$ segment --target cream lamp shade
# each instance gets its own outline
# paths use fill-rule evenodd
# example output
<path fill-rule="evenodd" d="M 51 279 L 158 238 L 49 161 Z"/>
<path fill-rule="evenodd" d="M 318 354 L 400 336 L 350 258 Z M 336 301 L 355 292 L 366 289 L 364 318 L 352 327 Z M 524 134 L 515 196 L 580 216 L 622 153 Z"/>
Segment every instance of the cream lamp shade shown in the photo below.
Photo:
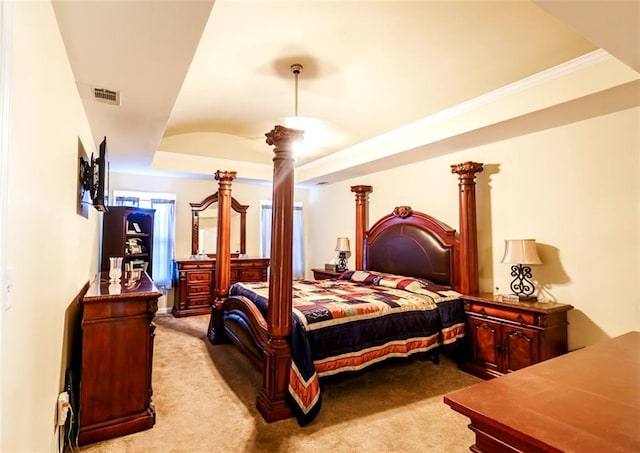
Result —
<path fill-rule="evenodd" d="M 350 252 L 350 243 L 348 238 L 344 237 L 338 237 L 337 240 L 336 244 L 335 251 L 342 252 Z"/>
<path fill-rule="evenodd" d="M 513 239 L 511 240 L 505 240 L 505 246 L 504 255 L 501 262 L 507 264 L 524 264 L 531 265 L 542 264 L 537 252 L 535 239 Z"/>

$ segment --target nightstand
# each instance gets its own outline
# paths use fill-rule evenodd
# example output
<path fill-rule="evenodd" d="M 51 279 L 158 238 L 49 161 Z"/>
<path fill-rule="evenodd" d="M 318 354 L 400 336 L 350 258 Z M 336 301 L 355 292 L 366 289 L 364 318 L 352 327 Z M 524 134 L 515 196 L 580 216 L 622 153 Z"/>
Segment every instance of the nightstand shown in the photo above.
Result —
<path fill-rule="evenodd" d="M 567 311 L 573 308 L 571 305 L 555 303 L 504 301 L 498 296 L 487 293 L 468 296 L 464 296 L 469 350 L 467 360 L 460 365 L 461 369 L 482 378 L 487 379 L 499 376 L 563 354 L 567 352 Z"/>
<path fill-rule="evenodd" d="M 314 275 L 314 279 L 318 280 L 333 279 L 334 279 L 342 274 L 342 272 L 333 271 L 329 270 L 321 269 L 312 269 Z"/>

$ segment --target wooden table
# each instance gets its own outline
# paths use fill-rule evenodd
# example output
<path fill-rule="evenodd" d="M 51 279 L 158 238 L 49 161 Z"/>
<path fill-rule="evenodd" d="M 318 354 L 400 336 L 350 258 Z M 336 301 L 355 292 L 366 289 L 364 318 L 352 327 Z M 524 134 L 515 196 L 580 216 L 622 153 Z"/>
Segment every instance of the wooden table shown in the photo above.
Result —
<path fill-rule="evenodd" d="M 476 452 L 552 451 L 575 452 L 640 452 L 640 332 L 630 332 L 623 335 L 532 366 L 504 376 L 445 395 L 444 402 L 454 410 L 470 418 L 469 428 L 476 433 L 476 442 L 470 449 Z"/>
<path fill-rule="evenodd" d="M 146 273 L 124 273 L 122 279 L 116 284 L 110 284 L 107 271 L 99 274 L 82 299 L 82 317 L 81 324 L 82 334 L 80 368 L 79 415 L 79 444 L 83 445 L 152 428 L 155 423 L 155 409 L 152 402 L 152 373 L 154 330 L 153 320 L 157 309 L 158 298 L 162 295 Z"/>

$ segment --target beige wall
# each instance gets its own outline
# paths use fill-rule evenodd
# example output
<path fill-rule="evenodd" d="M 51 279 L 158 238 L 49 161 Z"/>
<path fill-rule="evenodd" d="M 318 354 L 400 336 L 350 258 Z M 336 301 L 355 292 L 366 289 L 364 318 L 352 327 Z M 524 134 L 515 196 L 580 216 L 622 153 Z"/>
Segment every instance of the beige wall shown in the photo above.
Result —
<path fill-rule="evenodd" d="M 76 214 L 76 197 L 78 173 L 78 143 L 79 137 L 89 155 L 95 149 L 50 2 L 14 2 L 14 14 L 11 127 L 9 178 L 9 200 L 7 262 L 13 269 L 13 287 L 10 294 L 11 308 L 4 313 L 2 371 L 2 423 L 0 451 L 56 451 L 54 418 L 58 393 L 62 390 L 62 378 L 68 358 L 66 348 L 67 336 L 66 317 L 82 287 L 96 273 L 98 224 L 98 213 L 91 208 L 88 219 Z"/>
<path fill-rule="evenodd" d="M 176 195 L 176 231 L 175 258 L 188 258 L 191 254 L 191 210 L 190 203 L 201 201 L 218 190 L 218 182 L 213 179 L 206 180 L 151 176 L 143 176 L 120 173 L 112 173 L 110 177 L 110 189 L 166 193 L 172 193 Z M 260 200 L 272 200 L 272 186 L 268 184 L 248 184 L 235 180 L 232 185 L 232 196 L 241 203 L 249 206 L 247 213 L 247 254 L 252 257 L 260 257 Z M 294 194 L 295 201 L 303 202 L 303 214 L 307 216 L 307 189 L 297 189 Z M 166 298 L 162 298 L 159 302 L 159 310 L 165 310 L 173 306 L 173 295 L 171 291 Z M 220 169 L 232 171 L 234 169 Z M 305 240 L 308 242 L 308 233 Z"/>
<path fill-rule="evenodd" d="M 414 209 L 428 213 L 457 229 L 458 225 L 457 196 L 457 177 L 450 172 L 450 164 L 472 160 L 485 163 L 485 169 L 478 179 L 478 215 L 481 291 L 492 291 L 497 285 L 501 292 L 509 292 L 510 275 L 508 265 L 500 263 L 506 238 L 536 238 L 543 265 L 533 268 L 534 278 L 541 284 L 544 298 L 574 305 L 575 309 L 569 313 L 569 348 L 574 349 L 632 330 L 640 330 L 639 237 L 640 186 L 637 175 L 640 171 L 640 109 L 635 108 L 401 167 L 310 190 L 309 197 L 310 236 L 315 239 L 309 243 L 308 255 L 311 267 L 320 266 L 333 255 L 332 249 L 337 235 L 348 235 L 353 241 L 355 224 L 355 197 L 350 191 L 351 184 L 371 184 L 374 190 L 370 197 L 370 218 L 372 222 L 389 213 L 397 205 L 411 205 Z"/>
<path fill-rule="evenodd" d="M 379 219 L 398 204 L 408 204 L 457 227 L 457 182 L 448 165 L 468 160 L 482 161 L 487 165 L 478 182 L 481 287 L 487 291 L 498 285 L 504 292 L 510 280 L 507 266 L 500 263 L 504 238 L 536 237 L 543 264 L 533 270 L 547 297 L 575 306 L 570 315 L 570 348 L 574 349 L 631 330 L 640 330 L 640 263 L 640 189 L 637 176 L 640 169 L 640 109 L 636 108 L 536 133 L 335 184 L 296 192 L 296 199 L 304 203 L 307 232 L 307 269 L 322 265 L 333 257 L 336 236 L 354 236 L 354 197 L 348 187 L 355 184 L 372 184 L 371 220 Z M 67 324 L 80 289 L 96 273 L 99 214 L 91 208 L 87 219 L 76 214 L 77 154 L 79 138 L 89 154 L 95 150 L 50 2 L 14 2 L 11 130 L 7 264 L 13 267 L 11 307 L 3 316 L 1 451 L 55 451 L 55 407 L 68 357 L 69 330 Z M 176 234 L 176 257 L 190 255 L 190 201 L 199 201 L 216 190 L 216 182 L 112 174 L 111 188 L 177 193 L 178 200 Z M 249 206 L 248 253 L 257 256 L 259 239 L 258 201 L 271 198 L 271 186 L 234 183 L 233 195 Z"/>

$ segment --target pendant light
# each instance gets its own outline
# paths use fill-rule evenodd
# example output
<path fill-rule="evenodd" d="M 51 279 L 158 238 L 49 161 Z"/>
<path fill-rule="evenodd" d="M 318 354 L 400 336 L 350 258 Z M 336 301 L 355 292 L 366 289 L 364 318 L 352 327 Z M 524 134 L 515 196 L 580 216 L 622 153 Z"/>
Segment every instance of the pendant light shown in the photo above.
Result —
<path fill-rule="evenodd" d="M 284 118 L 284 125 L 289 128 L 300 130 L 304 132 L 303 138 L 295 143 L 292 148 L 298 158 L 304 158 L 317 153 L 327 147 L 339 142 L 344 139 L 331 128 L 327 126 L 327 122 L 314 117 L 299 115 L 299 78 L 303 72 L 303 68 L 302 64 L 296 63 L 289 66 L 294 79 L 294 116 Z"/>

